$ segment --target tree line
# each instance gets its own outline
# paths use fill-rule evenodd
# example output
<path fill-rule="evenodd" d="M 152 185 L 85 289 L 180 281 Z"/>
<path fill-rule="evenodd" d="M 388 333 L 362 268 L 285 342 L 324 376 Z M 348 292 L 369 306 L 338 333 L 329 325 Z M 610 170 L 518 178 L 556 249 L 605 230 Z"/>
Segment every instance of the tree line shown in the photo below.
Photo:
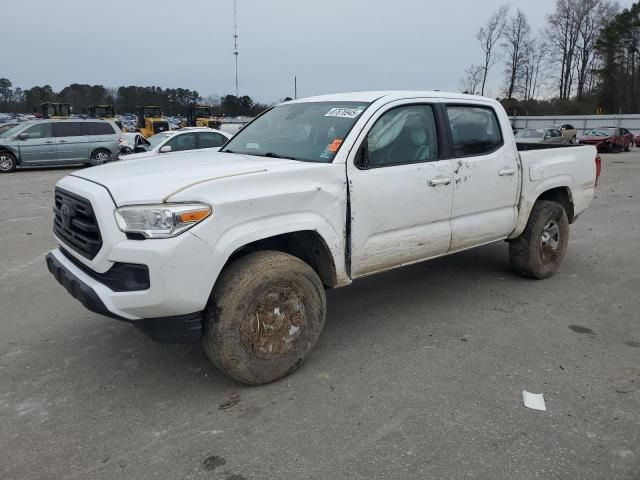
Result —
<path fill-rule="evenodd" d="M 40 111 L 40 104 L 47 102 L 62 102 L 71 104 L 73 114 L 87 114 L 90 105 L 109 104 L 114 105 L 117 113 L 134 113 L 137 106 L 148 105 L 160 106 L 165 115 L 180 115 L 191 105 L 206 105 L 212 107 L 215 116 L 255 116 L 270 106 L 255 101 L 249 96 L 239 96 L 231 95 L 202 97 L 197 91 L 180 88 L 172 88 L 129 86 L 123 86 L 116 88 L 108 88 L 102 85 L 70 84 L 58 92 L 54 91 L 50 85 L 36 86 L 26 90 L 14 86 L 8 78 L 0 78 L 0 111 L 7 113 L 34 113 Z"/>
<path fill-rule="evenodd" d="M 554 11 L 547 15 L 544 27 L 534 32 L 521 9 L 512 11 L 508 4 L 496 9 L 476 34 L 481 52 L 480 61 L 467 68 L 461 81 L 461 88 L 468 93 L 485 95 L 487 87 L 487 77 L 493 66 L 502 65 L 502 77 L 500 98 L 509 113 L 526 114 L 563 114 L 638 113 L 640 99 L 637 92 L 640 63 L 640 2 L 635 3 L 630 9 L 621 10 L 617 3 L 607 0 L 556 0 Z"/>

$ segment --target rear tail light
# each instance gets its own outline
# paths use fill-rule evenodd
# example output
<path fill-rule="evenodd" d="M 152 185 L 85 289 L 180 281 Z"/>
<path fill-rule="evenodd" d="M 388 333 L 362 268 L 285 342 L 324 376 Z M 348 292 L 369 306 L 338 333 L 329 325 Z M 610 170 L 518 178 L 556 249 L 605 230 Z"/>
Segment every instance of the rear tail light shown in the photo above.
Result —
<path fill-rule="evenodd" d="M 595 183 L 597 186 L 598 178 L 600 177 L 602 168 L 602 162 L 600 154 L 598 153 L 595 158 L 596 172 L 596 179 Z"/>

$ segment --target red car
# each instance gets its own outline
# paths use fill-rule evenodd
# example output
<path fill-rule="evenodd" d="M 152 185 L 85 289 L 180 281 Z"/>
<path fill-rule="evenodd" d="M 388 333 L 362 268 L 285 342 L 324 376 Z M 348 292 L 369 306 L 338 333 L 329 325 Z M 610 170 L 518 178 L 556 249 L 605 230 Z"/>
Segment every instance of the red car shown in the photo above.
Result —
<path fill-rule="evenodd" d="M 582 144 L 587 144 L 596 146 L 598 151 L 610 153 L 616 151 L 629 151 L 635 142 L 634 135 L 625 128 L 609 127 L 601 127 L 586 131 L 584 136 L 578 141 Z"/>

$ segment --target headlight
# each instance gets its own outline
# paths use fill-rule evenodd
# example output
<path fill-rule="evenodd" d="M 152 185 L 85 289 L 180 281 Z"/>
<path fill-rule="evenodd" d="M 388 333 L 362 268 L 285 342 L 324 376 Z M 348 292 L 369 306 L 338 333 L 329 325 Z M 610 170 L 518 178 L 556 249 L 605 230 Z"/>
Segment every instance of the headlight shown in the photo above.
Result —
<path fill-rule="evenodd" d="M 115 217 L 120 230 L 126 233 L 136 233 L 141 234 L 147 238 L 167 238 L 174 237 L 184 232 L 211 215 L 212 210 L 209 205 L 194 203 L 192 204 L 169 204 L 132 206 L 122 207 L 115 210 Z"/>

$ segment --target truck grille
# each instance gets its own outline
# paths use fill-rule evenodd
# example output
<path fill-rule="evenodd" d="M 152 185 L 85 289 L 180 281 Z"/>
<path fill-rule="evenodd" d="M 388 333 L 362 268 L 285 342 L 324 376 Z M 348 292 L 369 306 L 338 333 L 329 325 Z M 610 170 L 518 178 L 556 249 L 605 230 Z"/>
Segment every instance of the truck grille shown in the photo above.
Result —
<path fill-rule="evenodd" d="M 102 240 L 96 218 L 90 202 L 83 198 L 62 189 L 56 188 L 54 206 L 54 220 L 53 231 L 66 245 L 84 257 L 90 260 L 94 258 L 102 247 Z"/>

